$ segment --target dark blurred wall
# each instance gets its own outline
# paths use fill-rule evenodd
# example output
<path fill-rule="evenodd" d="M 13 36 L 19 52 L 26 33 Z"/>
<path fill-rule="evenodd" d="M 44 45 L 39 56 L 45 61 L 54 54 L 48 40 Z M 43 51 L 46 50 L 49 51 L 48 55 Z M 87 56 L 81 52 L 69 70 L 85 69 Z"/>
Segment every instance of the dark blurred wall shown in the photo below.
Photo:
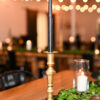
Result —
<path fill-rule="evenodd" d="M 32 40 L 33 46 L 34 47 L 38 46 L 37 45 L 37 27 L 36 23 L 37 25 L 36 20 L 37 16 L 37 12 L 32 10 L 27 9 L 27 27 L 28 39 Z"/>

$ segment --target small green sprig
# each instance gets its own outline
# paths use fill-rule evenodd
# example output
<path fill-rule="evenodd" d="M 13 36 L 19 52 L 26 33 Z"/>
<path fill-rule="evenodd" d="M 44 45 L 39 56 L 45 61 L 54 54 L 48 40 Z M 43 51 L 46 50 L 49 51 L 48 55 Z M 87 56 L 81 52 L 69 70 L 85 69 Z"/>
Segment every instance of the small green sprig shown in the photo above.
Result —
<path fill-rule="evenodd" d="M 54 100 L 91 100 L 89 99 L 93 96 L 99 96 L 100 98 L 100 75 L 97 80 L 97 83 L 93 82 L 91 83 L 89 89 L 87 91 L 83 92 L 79 92 L 75 89 L 74 88 L 72 89 L 66 89 L 59 92 L 57 96 L 54 97 Z"/>

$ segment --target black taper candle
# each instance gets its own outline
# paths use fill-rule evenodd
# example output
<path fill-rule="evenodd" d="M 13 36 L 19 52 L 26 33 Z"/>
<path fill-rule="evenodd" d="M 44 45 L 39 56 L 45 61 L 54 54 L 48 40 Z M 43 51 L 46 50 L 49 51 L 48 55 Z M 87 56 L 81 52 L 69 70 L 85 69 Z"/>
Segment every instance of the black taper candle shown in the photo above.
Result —
<path fill-rule="evenodd" d="M 48 6 L 49 12 L 49 28 L 48 41 L 48 52 L 52 52 L 53 50 L 53 36 L 52 23 L 52 0 L 49 0 L 49 8 Z"/>

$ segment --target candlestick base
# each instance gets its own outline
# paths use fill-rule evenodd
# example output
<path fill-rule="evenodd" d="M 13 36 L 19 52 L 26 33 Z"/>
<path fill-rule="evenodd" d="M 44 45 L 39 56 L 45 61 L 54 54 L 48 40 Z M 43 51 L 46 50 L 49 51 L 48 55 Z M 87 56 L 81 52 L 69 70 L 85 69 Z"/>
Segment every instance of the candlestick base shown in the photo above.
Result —
<path fill-rule="evenodd" d="M 48 86 L 47 93 L 48 91 L 48 96 L 47 100 L 53 100 L 53 77 L 56 72 L 55 72 L 54 68 L 53 68 L 55 64 L 54 61 L 54 53 L 57 53 L 55 51 L 53 52 L 44 52 L 47 53 L 47 62 L 48 68 L 46 72 L 48 81 Z"/>

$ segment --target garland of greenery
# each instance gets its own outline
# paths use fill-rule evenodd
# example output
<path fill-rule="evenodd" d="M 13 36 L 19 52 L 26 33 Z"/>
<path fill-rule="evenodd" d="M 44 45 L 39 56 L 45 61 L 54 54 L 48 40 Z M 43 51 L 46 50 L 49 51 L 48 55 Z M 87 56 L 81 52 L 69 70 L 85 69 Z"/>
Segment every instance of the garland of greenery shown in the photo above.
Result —
<path fill-rule="evenodd" d="M 79 92 L 75 89 L 74 88 L 72 89 L 68 89 L 60 91 L 58 95 L 56 96 L 54 96 L 54 100 L 90 100 L 91 97 L 100 97 L 100 76 L 99 76 L 96 83 L 94 82 L 91 83 L 89 89 L 85 92 Z"/>

